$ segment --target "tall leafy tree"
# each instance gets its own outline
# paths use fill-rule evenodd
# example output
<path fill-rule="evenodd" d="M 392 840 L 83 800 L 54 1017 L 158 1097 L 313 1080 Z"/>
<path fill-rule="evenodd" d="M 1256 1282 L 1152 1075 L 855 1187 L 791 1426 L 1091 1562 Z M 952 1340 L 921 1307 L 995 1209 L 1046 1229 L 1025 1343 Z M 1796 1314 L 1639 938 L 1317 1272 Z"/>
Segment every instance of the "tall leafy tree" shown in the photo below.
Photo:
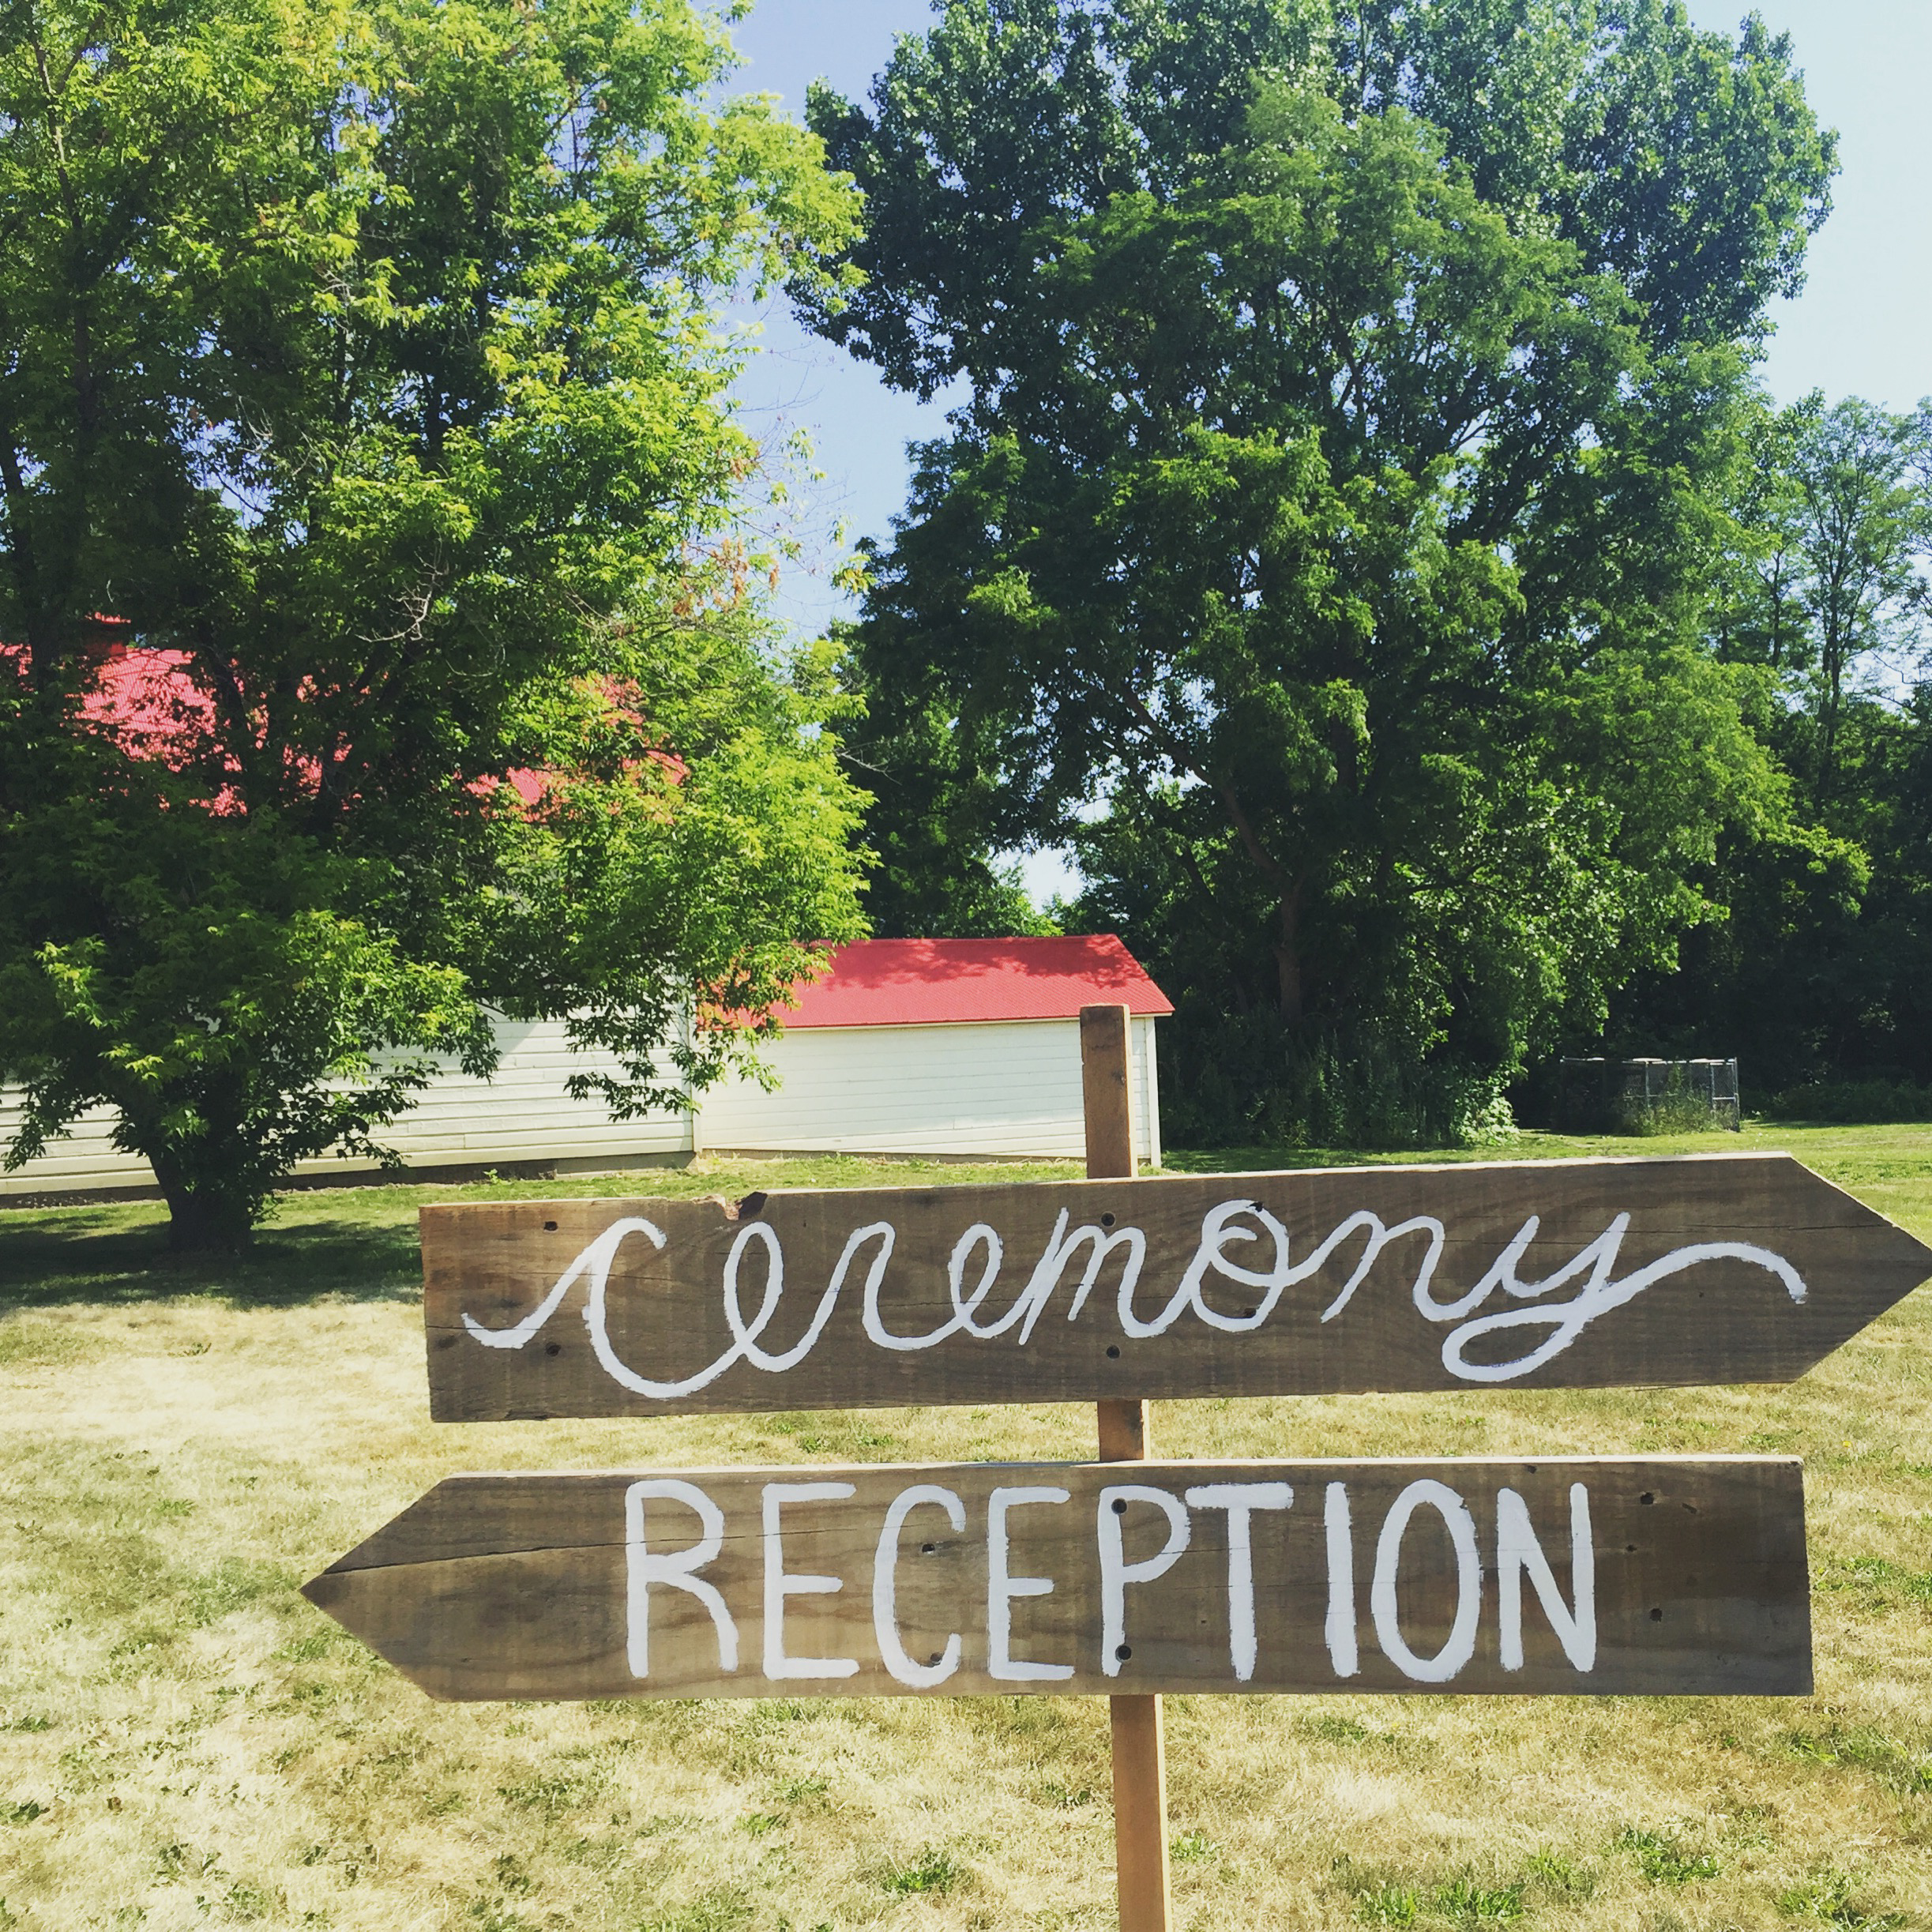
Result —
<path fill-rule="evenodd" d="M 1775 818 L 1782 791 L 1742 714 L 1756 682 L 1700 648 L 1745 356 L 1768 295 L 1791 287 L 1832 165 L 1778 42 L 1696 35 L 1673 6 L 1588 9 L 1525 0 L 1426 9 L 1184 0 L 1081 6 L 1039 0 L 956 0 L 931 35 L 904 44 L 864 110 L 819 94 L 811 118 L 870 197 L 863 291 L 820 325 L 908 387 L 964 386 L 950 437 L 930 446 L 851 645 L 881 797 L 924 788 L 943 866 L 973 822 L 987 845 L 1075 837 L 1095 887 L 1079 915 L 1120 922 L 1178 983 L 1190 1072 L 1215 1058 L 1246 1069 L 1222 1109 L 1224 1130 L 1295 1124 L 1295 1065 L 1456 1063 L 1469 1073 L 1452 1114 L 1608 990 L 1711 909 L 1697 878 L 1723 827 Z"/>
<path fill-rule="evenodd" d="M 16 1165 L 93 1103 L 116 1110 L 119 1143 L 152 1160 L 183 1244 L 240 1239 L 292 1163 L 339 1146 L 370 1148 L 441 1054 L 488 1069 L 487 1008 L 566 1017 L 578 1042 L 615 1051 L 627 1072 L 576 1083 L 633 1113 L 716 1074 L 810 961 L 804 942 L 855 929 L 849 841 L 857 799 L 839 773 L 823 663 L 783 662 L 757 612 L 765 555 L 746 513 L 761 458 L 727 406 L 735 351 L 712 318 L 727 291 L 782 278 L 812 287 L 854 231 L 855 201 L 813 138 L 754 100 L 712 104 L 732 58 L 717 21 L 678 0 L 120 1 L 101 8 L 36 0 L 0 9 L 0 1076 L 25 1096 Z M 125 657 L 100 648 L 103 614 L 134 637 Z"/>
<path fill-rule="evenodd" d="M 1805 821 L 1760 843 L 1726 840 L 1706 889 L 1727 908 L 1727 920 L 1693 943 L 1687 972 L 1673 981 L 1642 974 L 1617 1007 L 1614 1034 L 1622 1043 L 1739 1052 L 1761 1096 L 1810 1081 L 1932 1079 L 1922 1021 L 1932 962 L 1932 900 L 1926 871 L 1928 736 L 1922 572 L 1932 528 L 1930 412 L 1893 413 L 1853 397 L 1830 406 L 1817 393 L 1784 411 L 1753 398 L 1734 506 L 1737 532 L 1713 629 L 1720 655 L 1765 669 L 1770 680 L 1753 726 L 1790 775 Z"/>
<path fill-rule="evenodd" d="M 1799 530 L 1805 575 L 1803 592 L 1811 645 L 1806 694 L 1816 727 L 1812 784 L 1821 803 L 1832 799 L 1838 786 L 1841 727 L 1852 683 L 1862 667 L 1896 678 L 1915 639 L 1924 592 L 1919 566 L 1932 544 L 1932 500 L 1921 483 L 1921 467 L 1926 459 L 1921 419 L 1884 411 L 1853 397 L 1827 409 L 1817 397 L 1800 407 L 1791 441 L 1788 483 L 1802 505 Z"/>

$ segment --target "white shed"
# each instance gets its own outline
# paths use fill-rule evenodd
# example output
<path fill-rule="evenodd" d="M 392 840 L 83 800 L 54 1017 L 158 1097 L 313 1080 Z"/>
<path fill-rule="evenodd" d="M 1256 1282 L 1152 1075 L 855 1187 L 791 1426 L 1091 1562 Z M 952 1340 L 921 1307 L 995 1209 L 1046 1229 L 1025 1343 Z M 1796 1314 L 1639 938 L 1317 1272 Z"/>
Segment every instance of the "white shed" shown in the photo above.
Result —
<path fill-rule="evenodd" d="M 838 949 L 827 976 L 808 988 L 763 1056 L 780 1083 L 774 1092 L 743 1079 L 699 1095 L 695 1111 L 615 1124 L 599 1100 L 572 1101 L 563 1089 L 569 1074 L 596 1064 L 569 1048 L 562 1024 L 498 1021 L 500 1066 L 488 1083 L 451 1070 L 438 1077 L 383 1137 L 411 1169 L 445 1175 L 486 1170 L 589 1173 L 686 1161 L 699 1152 L 772 1153 L 834 1152 L 951 1156 L 1080 1157 L 1083 1145 L 1077 1013 L 1084 1003 L 1122 1003 L 1131 1008 L 1135 1151 L 1150 1166 L 1161 1158 L 1155 1022 L 1173 1008 L 1116 937 L 1104 935 L 1045 939 L 863 941 Z M 0 1197 L 153 1190 L 148 1163 L 111 1148 L 112 1115 L 96 1109 L 24 1170 L 0 1177 Z M 329 1158 L 303 1165 L 303 1177 L 324 1181 L 369 1174 L 366 1166 Z M 0 1092 L 0 1145 L 11 1135 L 18 1109 Z"/>
<path fill-rule="evenodd" d="M 729 1084 L 705 1095 L 697 1123 L 706 1151 L 851 1152 L 1079 1158 L 1084 1150 L 1077 1013 L 1084 1003 L 1125 1004 L 1131 1009 L 1135 1152 L 1157 1166 L 1161 1148 L 1154 1026 L 1172 1005 L 1114 935 L 1043 938 L 866 941 L 840 949 L 827 976 L 805 990 L 767 1057 L 782 1084 L 769 1094 L 747 1081 Z"/>

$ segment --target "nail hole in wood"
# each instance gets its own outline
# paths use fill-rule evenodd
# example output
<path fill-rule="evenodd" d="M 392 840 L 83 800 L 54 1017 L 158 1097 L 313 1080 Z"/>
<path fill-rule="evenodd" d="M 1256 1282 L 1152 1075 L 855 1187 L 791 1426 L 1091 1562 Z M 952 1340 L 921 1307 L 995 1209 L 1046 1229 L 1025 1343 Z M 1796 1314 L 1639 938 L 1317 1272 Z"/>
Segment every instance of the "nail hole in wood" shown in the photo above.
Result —
<path fill-rule="evenodd" d="M 1639 1501 L 1641 1505 L 1648 1505 L 1653 1504 L 1655 1501 L 1654 1493 L 1646 1492 L 1640 1495 Z"/>
<path fill-rule="evenodd" d="M 1649 1613 L 1651 1620 L 1654 1622 L 1660 1622 L 1663 1619 L 1663 1614 L 1661 1607 L 1653 1607 Z"/>
<path fill-rule="evenodd" d="M 1111 1505 L 1112 1510 L 1115 1514 L 1122 1516 L 1126 1513 L 1126 1505 L 1123 1498 L 1115 1498 Z"/>
<path fill-rule="evenodd" d="M 554 1220 L 547 1220 L 543 1223 L 544 1231 L 557 1231 L 558 1223 Z"/>
<path fill-rule="evenodd" d="M 1101 1216 L 1101 1224 L 1104 1227 L 1111 1227 L 1114 1224 L 1116 1216 L 1109 1212 Z"/>
<path fill-rule="evenodd" d="M 1118 1660 L 1124 1662 L 1130 1659 L 1132 1653 L 1130 1646 L 1122 1644 L 1117 1647 L 1115 1655 Z"/>
<path fill-rule="evenodd" d="M 1116 1359 L 1119 1358 L 1121 1351 L 1118 1345 L 1109 1345 L 1106 1351 L 1107 1357 L 1111 1359 Z"/>
<path fill-rule="evenodd" d="M 561 1354 L 562 1351 L 561 1344 L 554 1342 L 547 1345 L 546 1353 L 548 1356 L 555 1357 Z"/>

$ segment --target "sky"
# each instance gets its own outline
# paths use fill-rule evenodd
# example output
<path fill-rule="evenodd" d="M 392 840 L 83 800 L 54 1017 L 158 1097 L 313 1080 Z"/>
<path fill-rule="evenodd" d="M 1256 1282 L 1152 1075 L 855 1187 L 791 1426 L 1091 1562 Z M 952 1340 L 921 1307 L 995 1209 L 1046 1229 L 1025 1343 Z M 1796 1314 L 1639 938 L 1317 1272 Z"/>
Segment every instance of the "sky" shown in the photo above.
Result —
<path fill-rule="evenodd" d="M 1764 376 L 1782 402 L 1820 388 L 1830 400 L 1854 393 L 1893 408 L 1909 408 L 1932 389 L 1932 0 L 1757 0 L 1768 28 L 1790 36 L 1814 108 L 1841 138 L 1832 215 L 1811 244 L 1805 291 L 1779 305 Z M 747 426 L 776 441 L 802 427 L 810 432 L 823 479 L 804 493 L 802 518 L 811 560 L 780 582 L 780 614 L 806 630 L 818 630 L 848 605 L 829 584 L 831 528 L 842 519 L 851 537 L 885 535 L 906 494 L 908 442 L 942 433 L 944 409 L 887 390 L 867 366 L 800 332 L 780 301 L 761 313 L 763 351 L 739 387 Z M 787 111 L 802 115 L 806 86 L 821 77 L 850 97 L 862 97 L 900 34 L 923 31 L 933 16 L 927 0 L 757 0 L 734 36 L 746 60 L 735 87 L 779 95 Z M 1735 29 L 1746 0 L 1688 0 L 1693 21 L 1707 29 Z M 1061 862 L 1042 854 L 1026 867 L 1036 898 L 1072 883 Z"/>

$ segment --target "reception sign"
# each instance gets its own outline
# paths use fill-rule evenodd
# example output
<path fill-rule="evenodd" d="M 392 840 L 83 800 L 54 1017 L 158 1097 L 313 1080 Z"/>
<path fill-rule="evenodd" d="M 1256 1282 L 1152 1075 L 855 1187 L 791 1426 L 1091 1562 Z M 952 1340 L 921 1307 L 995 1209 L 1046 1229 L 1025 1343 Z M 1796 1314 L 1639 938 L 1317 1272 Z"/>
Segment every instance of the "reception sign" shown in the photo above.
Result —
<path fill-rule="evenodd" d="M 452 1476 L 306 1587 L 309 1596 L 434 1696 L 464 1699 L 723 1696 L 1428 1691 L 1549 1694 L 1802 1693 L 1812 1687 L 1801 1471 L 1789 1458 L 1659 1457 L 1636 1459 L 945 1465 Z"/>

